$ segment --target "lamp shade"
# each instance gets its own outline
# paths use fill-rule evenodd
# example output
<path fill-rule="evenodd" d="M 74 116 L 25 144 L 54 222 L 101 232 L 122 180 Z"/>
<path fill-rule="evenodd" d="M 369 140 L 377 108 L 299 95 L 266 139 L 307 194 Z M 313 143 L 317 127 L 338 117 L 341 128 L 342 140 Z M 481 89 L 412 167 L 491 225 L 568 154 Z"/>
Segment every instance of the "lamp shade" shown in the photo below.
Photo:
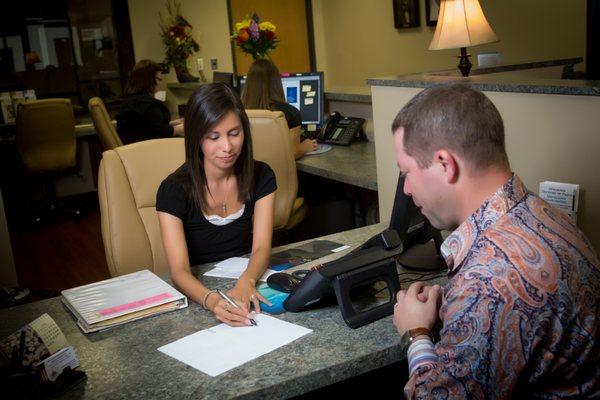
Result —
<path fill-rule="evenodd" d="M 435 50 L 459 48 L 471 46 L 498 41 L 496 34 L 493 31 L 484 15 L 478 0 L 442 0 L 440 6 L 437 25 L 434 35 L 429 47 L 430 50 Z"/>

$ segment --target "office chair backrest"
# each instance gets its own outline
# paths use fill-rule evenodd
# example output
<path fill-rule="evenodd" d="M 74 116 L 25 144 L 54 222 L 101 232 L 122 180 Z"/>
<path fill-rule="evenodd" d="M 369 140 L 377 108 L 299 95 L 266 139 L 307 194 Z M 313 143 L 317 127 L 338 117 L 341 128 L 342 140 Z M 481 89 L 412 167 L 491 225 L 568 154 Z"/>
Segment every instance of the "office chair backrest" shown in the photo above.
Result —
<path fill-rule="evenodd" d="M 35 173 L 42 172 L 59 171 L 76 166 L 76 150 L 75 121 L 71 102 L 67 99 L 46 99 L 22 103 L 19 107 L 16 122 L 17 131 L 16 140 L 18 150 L 25 165 L 28 170 Z"/>
<path fill-rule="evenodd" d="M 113 149 L 123 144 L 112 122 L 112 121 L 103 101 L 98 97 L 92 97 L 88 103 L 88 108 L 93 121 L 94 126 L 99 136 L 104 149 L 105 150 Z"/>
<path fill-rule="evenodd" d="M 100 165 L 98 183 L 101 217 L 101 229 L 108 266 L 112 276 L 122 275 L 143 269 L 148 269 L 156 273 L 168 272 L 168 266 L 162 244 L 158 220 L 155 207 L 157 191 L 161 181 L 185 162 L 184 138 L 169 138 L 142 141 L 105 151 Z"/>
<path fill-rule="evenodd" d="M 258 110 L 246 110 L 250 121 L 253 146 L 254 158 L 267 163 L 275 172 L 277 183 L 277 188 L 275 202 L 274 225 L 275 230 L 284 228 L 290 217 L 297 195 L 298 185 L 296 167 L 288 126 L 284 114 L 280 111 Z"/>

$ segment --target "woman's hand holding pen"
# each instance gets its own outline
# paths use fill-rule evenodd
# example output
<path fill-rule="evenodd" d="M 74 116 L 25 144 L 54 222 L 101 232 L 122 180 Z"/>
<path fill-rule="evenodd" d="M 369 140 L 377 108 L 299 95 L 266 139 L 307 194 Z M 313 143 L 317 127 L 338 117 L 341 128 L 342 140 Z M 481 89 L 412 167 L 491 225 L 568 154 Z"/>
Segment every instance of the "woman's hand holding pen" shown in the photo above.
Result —
<path fill-rule="evenodd" d="M 240 277 L 232 290 L 228 292 L 231 297 L 242 303 L 245 307 L 249 309 L 252 305 L 256 312 L 260 313 L 260 301 L 266 304 L 271 305 L 271 303 L 266 299 L 256 290 L 255 281 L 249 278 Z"/>
<path fill-rule="evenodd" d="M 234 307 L 227 301 L 218 295 L 216 294 L 209 297 L 206 303 L 207 308 L 213 312 L 218 320 L 231 326 L 237 327 L 244 326 L 248 326 L 252 325 L 251 321 L 252 316 L 247 307 L 240 302 L 236 302 L 239 306 L 238 308 Z"/>

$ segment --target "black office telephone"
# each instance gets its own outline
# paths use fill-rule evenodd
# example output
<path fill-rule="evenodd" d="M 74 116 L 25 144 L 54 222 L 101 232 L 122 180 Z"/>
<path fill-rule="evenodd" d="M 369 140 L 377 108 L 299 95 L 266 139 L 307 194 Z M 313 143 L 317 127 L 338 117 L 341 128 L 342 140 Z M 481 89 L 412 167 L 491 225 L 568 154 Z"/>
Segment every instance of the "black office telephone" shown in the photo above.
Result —
<path fill-rule="evenodd" d="M 322 129 L 317 136 L 317 142 L 344 145 L 348 145 L 355 140 L 367 140 L 363 128 L 365 121 L 363 118 L 349 117 L 342 116 L 339 112 L 333 112 L 328 118 Z"/>

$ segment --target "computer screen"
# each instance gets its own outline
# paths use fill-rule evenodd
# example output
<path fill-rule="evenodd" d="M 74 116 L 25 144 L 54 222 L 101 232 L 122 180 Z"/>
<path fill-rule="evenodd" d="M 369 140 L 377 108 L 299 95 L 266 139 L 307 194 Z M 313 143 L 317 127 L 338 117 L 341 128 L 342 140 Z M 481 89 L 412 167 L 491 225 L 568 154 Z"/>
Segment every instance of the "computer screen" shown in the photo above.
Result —
<path fill-rule="evenodd" d="M 233 73 L 228 72 L 214 71 L 213 72 L 213 82 L 222 82 L 228 85 L 229 87 L 237 92 L 237 88 Z"/>
<path fill-rule="evenodd" d="M 404 184 L 404 177 L 400 174 L 397 184 L 393 207 L 391 215 L 389 229 L 397 232 L 401 240 L 405 251 L 417 244 L 423 244 L 433 239 L 437 239 L 440 234 L 439 230 L 434 228 L 416 206 L 411 196 L 406 195 L 403 190 Z"/>
<path fill-rule="evenodd" d="M 425 264 L 411 260 L 406 264 L 402 262 L 403 253 L 417 244 L 422 244 L 434 239 L 437 248 L 441 243 L 441 236 L 439 231 L 433 227 L 414 204 L 412 197 L 405 194 L 403 190 L 404 179 L 401 174 L 398 179 L 393 208 L 388 229 L 372 237 L 359 247 L 348 254 L 311 271 L 294 290 L 284 303 L 284 308 L 291 312 L 301 311 L 325 298 L 331 298 L 332 290 L 331 284 L 336 275 L 348 273 L 363 266 L 382 262 L 386 258 L 399 256 L 399 261 L 405 268 L 422 270 L 427 271 L 440 269 L 441 265 L 438 252 L 427 258 Z M 399 236 L 402 246 L 396 246 L 394 242 Z M 397 237 L 389 232 L 397 233 Z"/>
<path fill-rule="evenodd" d="M 303 125 L 315 124 L 319 127 L 323 124 L 324 96 L 324 80 L 322 72 L 311 72 L 309 73 L 284 73 L 281 78 L 284 94 L 286 98 L 286 102 L 297 108 L 300 112 Z M 242 92 L 247 76 L 239 77 L 239 88 L 241 94 Z"/>

